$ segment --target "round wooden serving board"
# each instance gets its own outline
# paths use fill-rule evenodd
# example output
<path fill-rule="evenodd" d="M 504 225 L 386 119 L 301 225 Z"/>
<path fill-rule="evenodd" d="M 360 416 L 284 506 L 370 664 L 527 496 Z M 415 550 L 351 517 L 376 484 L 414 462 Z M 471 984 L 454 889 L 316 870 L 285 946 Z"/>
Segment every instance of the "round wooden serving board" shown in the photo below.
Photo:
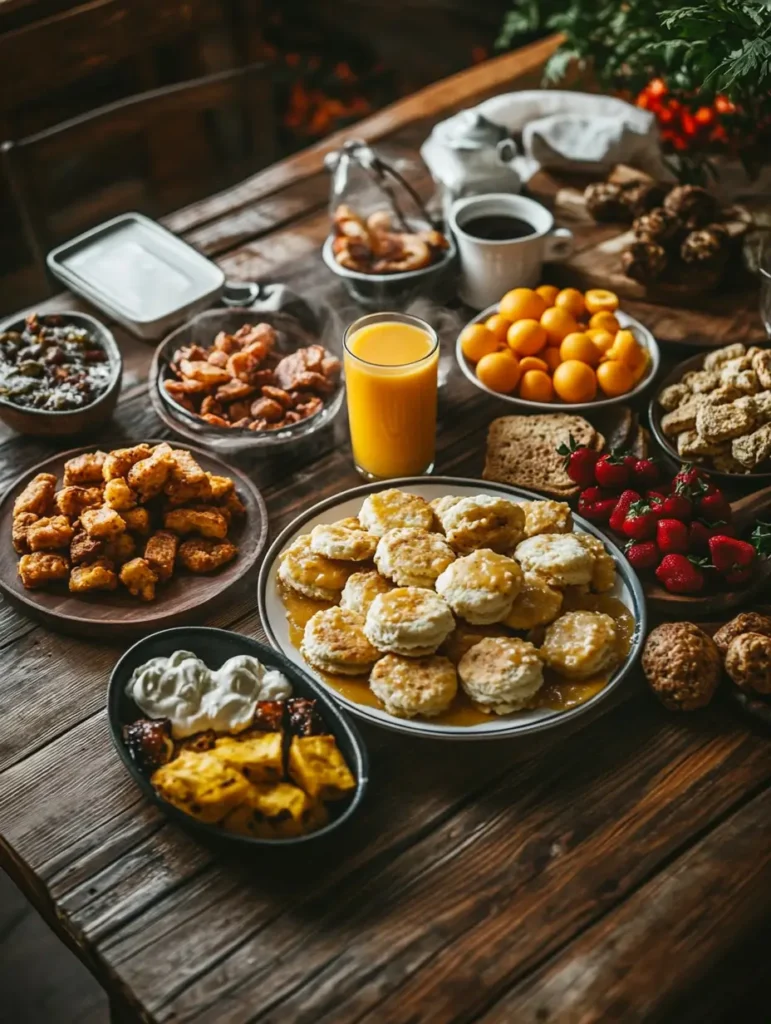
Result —
<path fill-rule="evenodd" d="M 191 452 L 204 470 L 233 478 L 239 496 L 246 507 L 246 516 L 234 522 L 228 536 L 239 548 L 238 556 L 219 571 L 209 575 L 196 575 L 184 571 L 176 572 L 168 582 L 158 587 L 156 600 L 145 603 L 133 597 L 121 586 L 115 591 L 99 591 L 92 594 L 71 595 L 63 582 L 42 590 L 28 590 L 23 587 L 17 571 L 19 556 L 13 548 L 11 538 L 14 500 L 30 480 L 41 471 L 56 474 L 60 487 L 65 462 L 77 455 L 95 450 L 94 445 L 73 449 L 47 459 L 24 473 L 10 487 L 0 503 L 0 588 L 14 606 L 53 629 L 98 640 L 135 636 L 200 620 L 238 583 L 253 570 L 267 540 L 268 516 L 262 496 L 247 476 L 197 447 L 186 444 L 185 449 Z"/>

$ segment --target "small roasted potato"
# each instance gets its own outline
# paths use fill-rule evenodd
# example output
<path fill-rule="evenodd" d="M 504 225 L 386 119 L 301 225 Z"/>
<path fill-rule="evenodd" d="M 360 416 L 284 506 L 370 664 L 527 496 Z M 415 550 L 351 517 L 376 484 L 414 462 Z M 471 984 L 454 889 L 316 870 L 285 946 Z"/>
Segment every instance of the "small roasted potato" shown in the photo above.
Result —
<path fill-rule="evenodd" d="M 35 589 L 44 587 L 55 582 L 68 579 L 70 571 L 70 564 L 66 557 L 57 553 L 41 552 L 22 555 L 18 565 L 18 573 L 24 587 L 28 589 Z"/>
<path fill-rule="evenodd" d="M 103 493 L 104 503 L 111 508 L 119 512 L 126 511 L 133 508 L 137 505 L 137 495 L 128 484 L 124 478 L 120 477 L 115 477 L 106 484 Z"/>
<path fill-rule="evenodd" d="M 143 507 L 136 507 L 122 513 L 122 517 L 125 523 L 126 529 L 141 536 L 145 536 L 149 534 L 151 526 L 150 516 L 148 510 Z"/>
<path fill-rule="evenodd" d="M 15 500 L 13 508 L 13 515 L 16 516 L 23 512 L 30 512 L 40 517 L 45 516 L 51 509 L 53 502 L 56 485 L 56 477 L 49 473 L 39 473 L 27 484 L 21 493 Z"/>
<path fill-rule="evenodd" d="M 14 549 L 18 554 L 24 554 L 30 551 L 28 539 L 28 528 L 40 518 L 32 512 L 23 512 L 13 517 L 12 534 L 12 541 Z"/>
<path fill-rule="evenodd" d="M 71 570 L 69 581 L 69 590 L 73 593 L 82 593 L 95 590 L 116 590 L 118 582 L 118 578 L 109 561 L 105 559 L 100 559 L 94 562 L 78 565 Z"/>
<path fill-rule="evenodd" d="M 179 508 L 167 512 L 164 517 L 164 528 L 180 535 L 195 533 L 207 538 L 223 539 L 227 536 L 228 523 L 221 511 L 214 509 L 200 510 L 184 508 Z"/>
<path fill-rule="evenodd" d="M 81 524 L 89 536 L 101 539 L 108 539 L 117 535 L 126 529 L 126 523 L 119 513 L 110 508 L 104 506 L 97 509 L 86 509 L 80 517 Z"/>
<path fill-rule="evenodd" d="M 135 539 L 129 533 L 125 532 L 116 536 L 108 541 L 104 542 L 104 556 L 119 566 L 130 560 L 136 554 L 137 546 Z"/>
<path fill-rule="evenodd" d="M 148 458 L 153 451 L 146 442 L 130 448 L 117 449 L 109 453 L 105 458 L 103 466 L 103 477 L 106 482 L 117 477 L 126 477 L 132 466 L 138 461 Z"/>
<path fill-rule="evenodd" d="M 230 561 L 236 556 L 238 549 L 233 543 L 227 540 L 220 541 L 196 538 L 182 542 L 178 552 L 178 560 L 185 568 L 194 573 L 208 573 L 216 570 Z"/>
<path fill-rule="evenodd" d="M 102 482 L 104 462 L 106 458 L 106 452 L 98 450 L 94 452 L 84 453 L 65 462 L 63 482 L 65 487 L 74 485 L 79 486 L 85 486 Z"/>
<path fill-rule="evenodd" d="M 86 487 L 78 485 L 68 485 L 56 492 L 55 499 L 56 509 L 63 515 L 76 518 L 86 509 L 100 506 L 103 502 L 103 492 L 100 486 L 92 486 Z"/>
<path fill-rule="evenodd" d="M 144 558 L 137 557 L 125 563 L 120 570 L 120 580 L 132 595 L 148 602 L 155 599 L 155 588 L 158 581 L 158 577 Z"/>
<path fill-rule="evenodd" d="M 192 361 L 185 359 L 180 361 L 179 367 L 181 374 L 185 377 L 199 382 L 209 387 L 214 387 L 228 382 L 233 375 L 226 369 L 215 366 L 204 359 Z"/>
<path fill-rule="evenodd" d="M 27 528 L 27 541 L 31 552 L 69 548 L 75 531 L 69 520 L 66 516 L 59 515 L 39 519 Z"/>
<path fill-rule="evenodd" d="M 173 466 L 172 449 L 168 444 L 163 443 L 156 446 L 148 457 L 137 462 L 129 469 L 126 479 L 130 487 L 138 493 L 140 500 L 144 502 L 161 493 Z"/>
<path fill-rule="evenodd" d="M 169 531 L 159 530 L 152 535 L 147 542 L 144 553 L 144 557 L 161 582 L 168 580 L 172 575 L 179 544 L 179 539 L 177 535 Z"/>

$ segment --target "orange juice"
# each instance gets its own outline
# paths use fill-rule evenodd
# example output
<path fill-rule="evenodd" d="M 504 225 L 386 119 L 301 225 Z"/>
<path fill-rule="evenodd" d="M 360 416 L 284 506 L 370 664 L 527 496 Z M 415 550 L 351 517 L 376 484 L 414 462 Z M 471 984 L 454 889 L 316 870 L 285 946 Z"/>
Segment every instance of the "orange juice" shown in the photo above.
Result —
<path fill-rule="evenodd" d="M 345 352 L 344 361 L 350 429 L 354 461 L 359 472 L 370 478 L 380 479 L 425 473 L 431 470 L 434 461 L 437 399 L 438 339 L 433 330 L 418 318 L 400 314 L 382 313 L 363 317 L 348 328 L 344 341 Z"/>

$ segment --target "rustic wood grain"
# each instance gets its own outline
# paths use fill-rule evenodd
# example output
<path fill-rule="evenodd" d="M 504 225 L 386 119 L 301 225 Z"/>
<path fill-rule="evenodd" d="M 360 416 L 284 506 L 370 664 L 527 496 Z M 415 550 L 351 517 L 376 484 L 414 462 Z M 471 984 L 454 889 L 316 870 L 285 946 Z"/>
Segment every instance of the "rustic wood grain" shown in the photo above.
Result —
<path fill-rule="evenodd" d="M 143 800 L 111 747 L 104 708 L 106 678 L 124 646 L 57 637 L 0 603 L 0 696 L 15 713 L 0 718 L 0 861 L 107 988 L 122 1019 L 196 1024 L 406 1022 L 572 1020 L 612 1019 L 615 1009 L 643 1006 L 653 1021 L 664 1021 L 674 1006 L 686 1024 L 711 1018 L 688 1015 L 687 1005 L 731 1007 L 731 996 L 752 977 L 743 961 L 771 904 L 767 855 L 758 834 L 767 819 L 771 768 L 764 733 L 753 731 L 726 700 L 694 716 L 669 716 L 647 693 L 638 672 L 630 678 L 616 707 L 596 719 L 530 742 L 457 745 L 420 742 L 365 726 L 371 761 L 371 796 L 341 839 L 300 856 L 222 857 L 177 830 Z M 284 280 L 302 295 L 331 305 L 342 327 L 359 312 L 343 288 L 321 263 L 317 250 L 328 229 L 323 151 L 341 142 L 335 138 L 169 219 L 234 278 Z M 344 417 L 296 450 L 236 461 L 266 498 L 273 535 L 308 505 L 356 484 Z M 362 133 L 413 153 L 433 121 L 530 73 L 555 44 L 552 40 L 447 81 L 363 123 Z M 487 423 L 507 409 L 453 371 L 452 342 L 468 314 L 459 306 L 440 311 L 419 306 L 440 328 L 446 386 L 441 390 L 437 466 L 442 473 L 481 474 Z M 628 305 L 664 342 L 665 366 L 678 360 L 666 343 L 756 337 L 760 322 L 753 308 L 677 312 L 641 302 Z M 164 436 L 148 403 L 145 379 L 152 349 L 117 332 L 128 374 L 110 432 L 126 440 Z M 0 435 L 0 485 L 65 445 Z M 223 602 L 208 623 L 263 638 L 252 587 Z M 531 191 L 552 204 L 561 184 L 542 174 Z M 600 239 L 592 227 L 575 221 L 578 249 L 589 251 Z M 418 170 L 419 186 L 431 188 L 426 171 Z M 668 967 L 683 952 L 682 974 Z"/>

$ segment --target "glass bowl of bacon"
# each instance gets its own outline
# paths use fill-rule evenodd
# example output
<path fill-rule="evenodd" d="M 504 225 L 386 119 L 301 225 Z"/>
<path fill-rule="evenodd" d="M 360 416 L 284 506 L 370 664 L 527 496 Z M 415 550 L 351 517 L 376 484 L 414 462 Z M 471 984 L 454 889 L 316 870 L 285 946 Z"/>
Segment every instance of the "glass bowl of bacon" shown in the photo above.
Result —
<path fill-rule="evenodd" d="M 290 444 L 319 431 L 335 417 L 343 402 L 342 362 L 295 316 L 285 312 L 233 308 L 206 311 L 170 334 L 156 350 L 150 373 L 150 393 L 153 407 L 168 428 L 187 439 L 231 453 Z"/>

